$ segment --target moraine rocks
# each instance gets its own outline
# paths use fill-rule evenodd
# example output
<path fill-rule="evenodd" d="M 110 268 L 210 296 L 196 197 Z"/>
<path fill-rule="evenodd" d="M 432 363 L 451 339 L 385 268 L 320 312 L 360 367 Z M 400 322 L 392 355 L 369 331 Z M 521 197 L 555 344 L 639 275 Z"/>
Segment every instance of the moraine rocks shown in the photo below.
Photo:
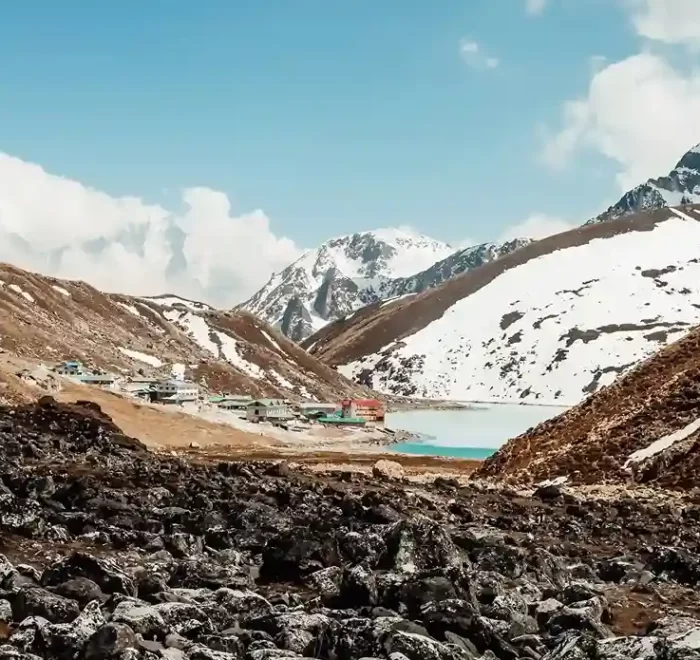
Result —
<path fill-rule="evenodd" d="M 696 590 L 700 580 L 698 506 L 680 496 L 671 501 L 622 495 L 608 501 L 580 498 L 564 489 L 554 497 L 527 498 L 514 491 L 467 487 L 442 479 L 424 487 L 409 482 L 399 473 L 381 477 L 313 475 L 267 463 L 192 464 L 182 458 L 151 454 L 138 441 L 125 437 L 95 405 L 60 406 L 45 399 L 39 405 L 0 411 L 0 583 L 0 660 L 46 658 L 80 660 L 278 660 L 288 658 L 423 660 L 653 660 L 700 660 L 700 622 Z"/>

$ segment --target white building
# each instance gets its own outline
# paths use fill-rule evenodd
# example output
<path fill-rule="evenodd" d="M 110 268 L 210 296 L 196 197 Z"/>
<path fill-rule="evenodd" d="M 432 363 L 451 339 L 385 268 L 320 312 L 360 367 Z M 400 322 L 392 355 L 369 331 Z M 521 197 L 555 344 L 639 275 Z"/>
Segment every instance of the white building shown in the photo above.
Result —
<path fill-rule="evenodd" d="M 156 401 L 166 403 L 179 403 L 197 401 L 199 397 L 199 388 L 196 384 L 186 381 L 170 379 L 168 380 L 158 381 L 153 388 Z"/>

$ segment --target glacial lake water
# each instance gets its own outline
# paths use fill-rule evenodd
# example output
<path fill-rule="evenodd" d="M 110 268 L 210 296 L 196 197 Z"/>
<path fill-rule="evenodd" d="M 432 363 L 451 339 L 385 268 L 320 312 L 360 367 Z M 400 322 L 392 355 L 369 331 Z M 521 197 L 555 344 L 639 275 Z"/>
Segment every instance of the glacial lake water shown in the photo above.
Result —
<path fill-rule="evenodd" d="M 522 433 L 541 422 L 556 416 L 568 408 L 563 407 L 508 404 L 479 404 L 479 408 L 456 410 L 416 410 L 387 413 L 386 426 L 392 429 L 401 429 L 420 435 L 420 440 L 393 445 L 391 449 L 398 452 L 415 454 L 477 459 L 484 459 L 492 454 L 509 439 Z"/>

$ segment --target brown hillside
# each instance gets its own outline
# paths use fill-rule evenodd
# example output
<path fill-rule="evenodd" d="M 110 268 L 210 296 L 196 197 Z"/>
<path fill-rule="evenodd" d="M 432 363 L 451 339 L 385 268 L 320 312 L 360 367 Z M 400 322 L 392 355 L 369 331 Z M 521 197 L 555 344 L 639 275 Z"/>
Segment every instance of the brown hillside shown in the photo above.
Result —
<path fill-rule="evenodd" d="M 168 375 L 173 363 L 185 364 L 188 376 L 217 391 L 246 392 L 256 396 L 282 396 L 292 398 L 336 398 L 353 392 L 364 393 L 366 389 L 351 383 L 259 320 L 244 312 L 224 312 L 186 301 L 165 304 L 159 299 L 138 298 L 101 292 L 83 282 L 58 280 L 25 271 L 7 264 L 0 264 L 0 349 L 26 359 L 50 363 L 72 358 L 81 360 L 88 366 L 126 375 L 138 373 Z M 124 353 L 122 349 L 137 352 L 136 356 Z M 5 386 L 13 391 L 17 388 L 10 384 Z M 21 393 L 7 400 L 20 398 Z"/>
<path fill-rule="evenodd" d="M 700 418 L 700 328 L 696 328 L 682 339 L 670 345 L 609 386 L 596 393 L 574 408 L 510 441 L 478 469 L 477 476 L 501 479 L 512 482 L 532 482 L 564 476 L 572 483 L 635 482 L 687 489 L 700 486 L 700 431 L 693 432 L 667 449 L 625 468 L 625 464 L 632 453 L 649 447 L 653 442 L 687 427 Z"/>

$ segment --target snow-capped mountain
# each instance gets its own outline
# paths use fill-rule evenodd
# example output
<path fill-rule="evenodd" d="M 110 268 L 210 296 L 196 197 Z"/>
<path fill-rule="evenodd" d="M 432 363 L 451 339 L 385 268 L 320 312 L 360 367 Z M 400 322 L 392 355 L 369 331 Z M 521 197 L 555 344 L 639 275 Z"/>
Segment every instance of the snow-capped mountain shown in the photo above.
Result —
<path fill-rule="evenodd" d="M 390 289 L 393 297 L 417 293 L 433 288 L 446 281 L 456 276 L 499 258 L 532 242 L 530 238 L 517 238 L 503 243 L 486 243 L 461 249 L 432 265 L 427 269 L 409 277 L 396 279 Z"/>
<path fill-rule="evenodd" d="M 597 223 L 534 242 L 499 259 L 451 279 L 425 293 L 367 307 L 345 320 L 328 326 L 301 345 L 345 375 L 381 391 L 402 395 L 459 400 L 508 400 L 575 404 L 700 322 L 700 205 L 675 209 L 666 208 L 621 218 L 614 222 Z"/>
<path fill-rule="evenodd" d="M 456 275 L 493 260 L 528 243 L 530 239 L 517 239 L 501 244 L 489 243 L 455 251 L 447 244 L 405 230 L 383 229 L 333 239 L 306 254 L 279 274 L 275 274 L 265 286 L 241 307 L 276 327 L 286 336 L 296 341 L 301 341 L 329 323 L 373 303 L 429 289 Z"/>
<path fill-rule="evenodd" d="M 406 230 L 396 229 L 381 229 L 331 239 L 315 250 L 308 252 L 280 273 L 274 274 L 265 286 L 241 307 L 281 330 L 286 336 L 298 341 L 308 336 L 331 321 L 344 316 L 366 305 L 392 296 L 394 282 L 427 268 L 452 253 L 453 249 L 447 244 Z"/>
<path fill-rule="evenodd" d="M 667 175 L 656 179 L 651 179 L 627 192 L 619 201 L 597 217 L 590 220 L 585 224 L 592 224 L 616 219 L 626 215 L 642 211 L 682 205 L 700 203 L 700 144 L 686 153 L 671 172 Z"/>

